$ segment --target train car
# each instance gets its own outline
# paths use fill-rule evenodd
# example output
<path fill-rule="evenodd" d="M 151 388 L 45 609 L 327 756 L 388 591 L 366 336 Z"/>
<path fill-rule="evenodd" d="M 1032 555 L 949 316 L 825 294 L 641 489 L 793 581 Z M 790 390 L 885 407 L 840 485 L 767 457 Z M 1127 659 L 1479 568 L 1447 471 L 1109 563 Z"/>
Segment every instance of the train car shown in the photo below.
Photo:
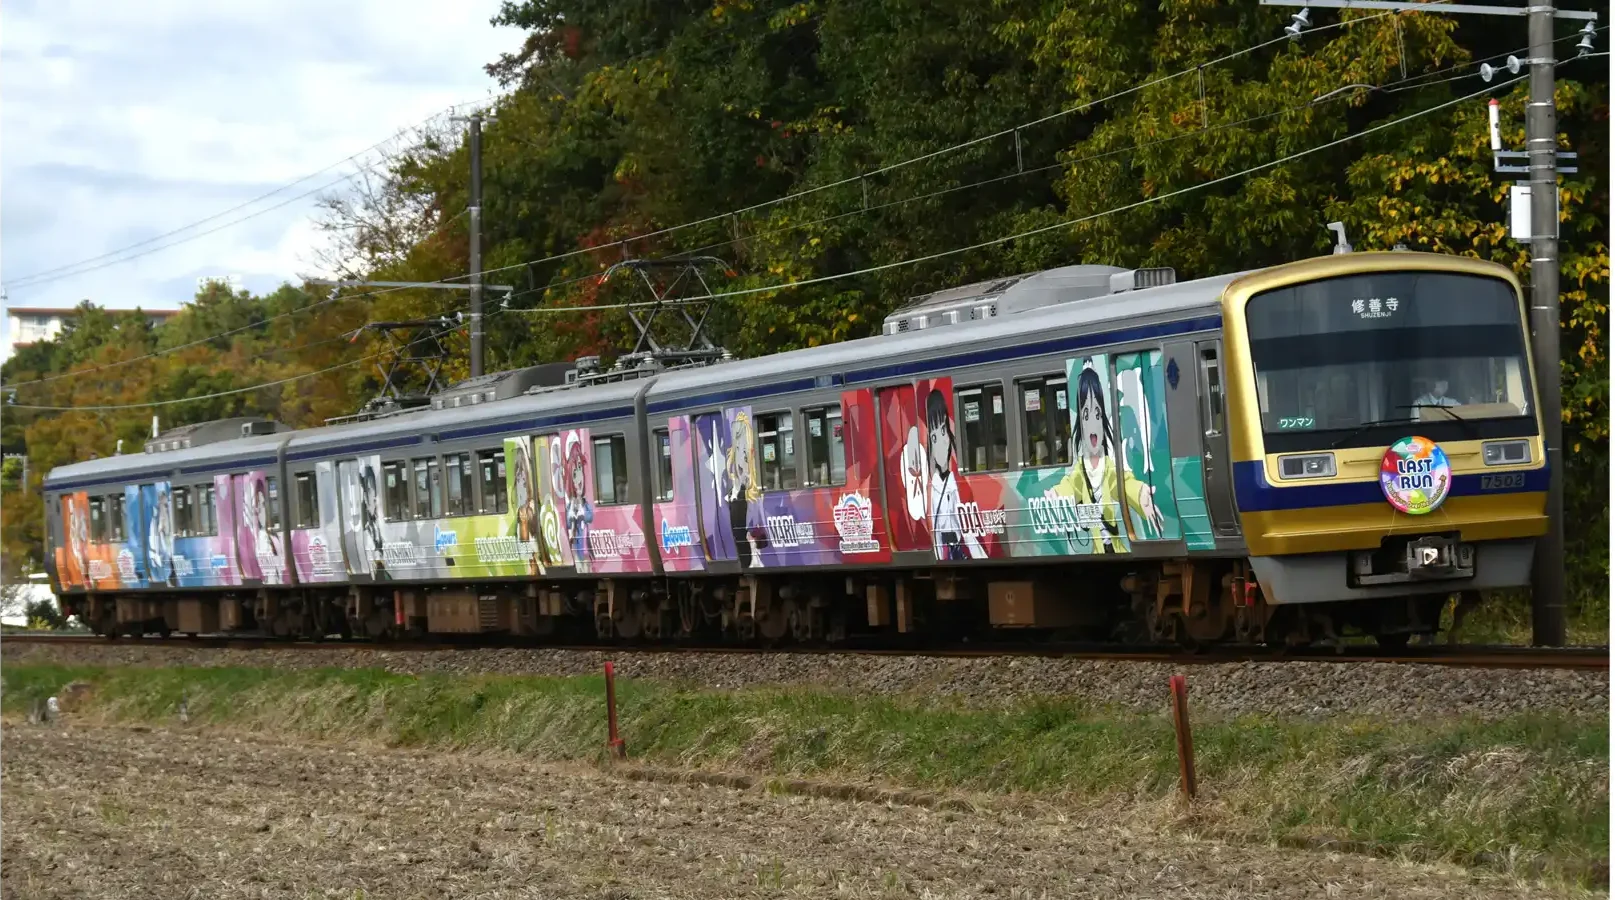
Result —
<path fill-rule="evenodd" d="M 284 432 L 271 423 L 227 423 L 189 440 L 158 439 L 144 452 L 61 467 L 46 478 L 51 578 L 66 607 L 104 633 L 256 631 L 283 635 L 489 633 L 536 637 L 579 631 L 603 639 L 839 640 L 851 634 L 1066 634 L 1140 641 L 1312 643 L 1363 632 L 1392 645 L 1435 630 L 1449 595 L 1528 584 L 1535 541 L 1545 530 L 1546 471 L 1519 284 L 1503 266 L 1446 255 L 1351 253 L 1179 284 L 1171 271 L 1079 265 L 941 291 L 903 305 L 874 337 L 751 359 L 671 369 L 631 358 L 610 371 L 534 369 L 476 379 L 435 398 L 429 409 L 323 428 Z"/>

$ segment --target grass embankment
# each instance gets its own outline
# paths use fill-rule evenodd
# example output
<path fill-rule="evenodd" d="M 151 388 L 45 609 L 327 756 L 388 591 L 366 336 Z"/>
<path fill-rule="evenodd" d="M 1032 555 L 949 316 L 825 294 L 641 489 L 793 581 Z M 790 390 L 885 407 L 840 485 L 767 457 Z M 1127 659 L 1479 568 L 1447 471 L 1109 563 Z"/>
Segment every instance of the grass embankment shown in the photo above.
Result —
<path fill-rule="evenodd" d="M 928 699 L 867 697 L 807 690 L 690 691 L 658 683 L 621 681 L 618 686 L 620 724 L 634 760 L 655 765 L 831 780 L 877 781 L 908 788 L 1055 797 L 1101 816 L 1143 825 L 1169 824 L 1220 837 L 1317 845 L 1333 841 L 1344 847 L 1606 884 L 1609 840 L 1608 722 L 1531 716 L 1495 721 L 1438 721 L 1426 723 L 1320 722 L 1250 718 L 1196 723 L 1194 744 L 1203 797 L 1187 815 L 1176 806 L 1177 765 L 1170 721 L 1049 700 L 989 711 Z M 75 715 L 102 722 L 172 724 L 184 699 L 191 726 L 212 725 L 317 740 L 367 740 L 441 750 L 497 750 L 547 759 L 603 760 L 605 713 L 601 678 L 400 676 L 373 670 L 330 670 L 82 668 L 11 663 L 3 668 L 3 709 L 14 716 L 75 680 L 91 686 Z"/>

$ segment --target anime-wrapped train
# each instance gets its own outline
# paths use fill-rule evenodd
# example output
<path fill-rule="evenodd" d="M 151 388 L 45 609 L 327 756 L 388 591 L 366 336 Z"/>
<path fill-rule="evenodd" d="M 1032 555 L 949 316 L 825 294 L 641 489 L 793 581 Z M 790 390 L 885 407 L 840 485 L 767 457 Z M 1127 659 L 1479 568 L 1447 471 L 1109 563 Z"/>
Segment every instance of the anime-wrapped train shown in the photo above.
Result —
<path fill-rule="evenodd" d="M 636 639 L 835 640 L 857 634 L 1051 634 L 1146 641 L 1307 643 L 1362 632 L 1394 645 L 1435 629 L 1449 595 L 1529 583 L 1535 539 L 1544 532 L 1547 476 L 1519 284 L 1503 266 L 1448 255 L 1349 253 L 1179 284 L 1170 270 L 1074 266 L 943 291 L 909 302 L 886 320 L 882 335 L 753 359 L 667 369 L 645 360 L 558 376 L 554 365 L 487 376 L 457 385 L 420 410 L 305 431 L 240 419 L 180 428 L 131 453 L 59 467 L 45 479 L 51 579 L 66 609 L 100 632 L 381 636 L 460 633 Z"/>

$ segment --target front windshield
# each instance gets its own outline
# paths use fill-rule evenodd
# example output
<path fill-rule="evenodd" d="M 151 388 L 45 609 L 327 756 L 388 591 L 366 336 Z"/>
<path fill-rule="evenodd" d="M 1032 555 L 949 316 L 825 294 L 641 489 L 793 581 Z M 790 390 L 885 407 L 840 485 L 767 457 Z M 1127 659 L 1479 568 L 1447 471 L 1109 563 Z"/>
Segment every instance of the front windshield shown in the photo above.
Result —
<path fill-rule="evenodd" d="M 1519 301 L 1511 285 L 1497 278 L 1437 272 L 1383 272 L 1341 277 L 1296 285 L 1260 294 L 1248 301 L 1246 315 L 1262 425 L 1269 451 L 1276 452 L 1332 446 L 1370 446 L 1396 439 L 1388 434 L 1407 431 L 1413 423 L 1433 441 L 1535 433 Z"/>

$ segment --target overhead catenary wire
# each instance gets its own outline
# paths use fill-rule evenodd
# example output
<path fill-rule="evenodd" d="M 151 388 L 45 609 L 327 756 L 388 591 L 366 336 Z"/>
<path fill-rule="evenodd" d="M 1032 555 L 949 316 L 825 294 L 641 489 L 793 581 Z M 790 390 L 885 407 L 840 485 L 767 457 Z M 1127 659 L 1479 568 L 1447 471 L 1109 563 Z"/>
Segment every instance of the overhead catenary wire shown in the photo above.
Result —
<path fill-rule="evenodd" d="M 163 241 L 257 204 L 342 165 L 365 156 L 401 138 L 410 131 L 419 132 L 430 123 L 463 107 L 484 101 L 467 101 L 449 107 L 412 126 L 401 128 L 390 136 L 336 162 L 220 212 L 163 233 L 108 252 L 8 280 L 4 283 L 7 291 L 29 288 L 73 277 L 136 259 L 201 238 L 257 217 L 351 180 L 368 171 L 374 171 L 374 165 L 362 166 L 356 171 L 274 205 L 237 218 L 208 230 L 135 253 L 130 252 Z"/>
<path fill-rule="evenodd" d="M 1177 197 L 1266 170 L 1361 138 L 1485 95 L 1496 89 L 1517 83 L 1528 77 L 1523 75 L 1402 117 L 1379 123 L 1352 134 L 1226 175 L 1109 209 L 973 244 L 851 271 L 784 283 L 683 298 L 674 302 L 681 303 L 709 302 L 765 293 L 773 293 L 860 276 L 930 261 L 1003 244 L 1059 229 L 1075 226 Z M 590 312 L 595 306 L 555 307 L 557 311 Z M 638 308 L 659 305 L 655 300 L 623 305 Z"/>
<path fill-rule="evenodd" d="M 1525 80 L 1528 76 L 1522 75 L 1389 121 L 1384 121 L 1340 138 L 1248 167 L 1240 171 L 1101 211 L 978 243 L 847 272 L 790 282 L 684 298 L 672 301 L 651 301 L 614 305 L 613 308 L 641 308 L 649 306 L 717 301 L 763 293 L 773 293 L 875 273 L 995 246 L 1058 229 L 1070 227 L 1160 202 L 1234 180 L 1339 146 L 1482 96 Z M 249 387 L 192 398 L 119 405 L 53 406 L 12 404 L 15 408 L 57 411 L 103 411 L 153 407 L 226 396 L 280 385 L 358 364 L 394 351 L 388 350 L 312 372 Z M 605 307 L 576 306 L 548 308 L 554 311 L 591 312 Z M 416 341 L 434 339 L 457 329 L 459 325 Z"/>
<path fill-rule="evenodd" d="M 6 408 L 43 411 L 69 412 L 76 411 L 118 411 L 136 409 L 154 408 L 221 398 L 285 385 L 365 363 L 400 351 L 416 344 L 436 340 L 461 328 L 461 323 L 440 331 L 360 358 L 331 365 L 318 370 L 245 387 L 190 397 L 125 404 L 105 404 L 62 406 L 6 403 Z"/>
<path fill-rule="evenodd" d="M 40 378 L 0 385 L 0 389 L 7 390 L 52 382 L 64 379 L 102 373 L 136 363 L 165 356 L 251 330 L 262 328 L 270 323 L 342 301 L 373 297 L 415 288 L 406 285 L 352 294 L 333 294 L 326 298 L 258 321 L 160 350 L 86 369 L 77 369 Z M 466 209 L 442 221 L 423 236 L 423 240 L 434 236 L 466 214 Z"/>

